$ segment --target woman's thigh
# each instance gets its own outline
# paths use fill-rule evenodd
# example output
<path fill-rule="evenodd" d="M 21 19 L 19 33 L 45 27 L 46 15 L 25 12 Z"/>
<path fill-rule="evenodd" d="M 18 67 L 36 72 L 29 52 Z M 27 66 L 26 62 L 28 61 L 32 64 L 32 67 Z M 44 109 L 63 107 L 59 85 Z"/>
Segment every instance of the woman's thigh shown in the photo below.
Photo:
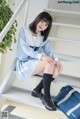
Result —
<path fill-rule="evenodd" d="M 33 73 L 33 75 L 39 74 L 37 75 L 42 75 L 44 71 L 46 63 L 44 61 L 40 60 L 40 61 L 36 67 L 35 71 Z"/>
<path fill-rule="evenodd" d="M 33 75 L 39 74 L 37 75 L 43 75 L 45 67 L 47 66 L 47 63 L 45 61 L 41 60 L 40 61 L 37 66 L 34 72 L 33 71 Z M 62 72 L 60 71 L 59 71 L 57 67 L 56 67 L 57 66 L 53 64 L 53 66 L 51 65 L 49 68 L 50 68 L 49 71 L 51 68 L 53 69 L 53 73 L 52 73 L 54 77 L 56 77 Z M 53 68 L 51 67 L 54 67 L 55 68 Z M 50 73 L 52 72 L 47 72 Z"/>

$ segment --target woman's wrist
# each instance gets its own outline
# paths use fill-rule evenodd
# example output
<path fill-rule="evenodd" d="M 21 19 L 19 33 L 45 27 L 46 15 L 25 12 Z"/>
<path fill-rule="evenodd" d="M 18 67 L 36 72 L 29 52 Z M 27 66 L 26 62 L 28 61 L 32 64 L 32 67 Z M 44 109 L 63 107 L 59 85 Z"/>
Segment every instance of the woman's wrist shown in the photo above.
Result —
<path fill-rule="evenodd" d="M 58 61 L 59 61 L 59 59 L 57 57 L 53 60 Z"/>

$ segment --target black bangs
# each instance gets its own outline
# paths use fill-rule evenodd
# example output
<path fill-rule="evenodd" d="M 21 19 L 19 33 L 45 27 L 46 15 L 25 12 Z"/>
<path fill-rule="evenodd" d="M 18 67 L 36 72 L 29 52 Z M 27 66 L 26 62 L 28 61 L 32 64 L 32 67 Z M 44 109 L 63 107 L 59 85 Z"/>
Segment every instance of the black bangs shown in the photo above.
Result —
<path fill-rule="evenodd" d="M 50 20 L 49 20 L 46 18 L 41 19 L 48 24 L 47 25 L 51 24 L 50 23 Z"/>

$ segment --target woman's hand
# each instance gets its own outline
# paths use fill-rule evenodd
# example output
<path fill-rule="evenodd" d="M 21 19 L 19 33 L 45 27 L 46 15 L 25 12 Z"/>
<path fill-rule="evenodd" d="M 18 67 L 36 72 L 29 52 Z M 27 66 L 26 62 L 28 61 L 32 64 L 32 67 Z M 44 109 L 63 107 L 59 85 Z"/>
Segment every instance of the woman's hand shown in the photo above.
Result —
<path fill-rule="evenodd" d="M 47 56 L 43 55 L 42 54 L 41 60 L 51 63 L 54 63 L 54 60 L 51 58 Z"/>

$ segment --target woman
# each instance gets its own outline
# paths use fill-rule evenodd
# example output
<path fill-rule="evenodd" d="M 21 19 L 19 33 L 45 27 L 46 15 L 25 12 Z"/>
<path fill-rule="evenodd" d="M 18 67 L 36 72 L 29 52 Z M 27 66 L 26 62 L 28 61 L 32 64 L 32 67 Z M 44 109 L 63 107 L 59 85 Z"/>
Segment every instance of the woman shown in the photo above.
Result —
<path fill-rule="evenodd" d="M 47 40 L 47 38 L 51 29 L 52 23 L 52 18 L 50 14 L 46 12 L 41 12 L 29 26 L 28 28 L 25 27 L 21 28 L 20 33 L 19 31 L 19 36 L 17 48 L 17 57 L 16 72 L 17 76 L 22 80 L 25 80 L 29 78 L 30 76 L 38 74 L 43 76 L 43 78 L 39 84 L 37 86 L 32 92 L 32 96 L 38 97 L 42 99 L 42 102 L 48 110 L 56 110 L 56 106 L 55 106 L 54 102 L 52 102 L 50 94 L 50 89 L 51 81 L 52 81 L 61 73 L 62 67 L 61 63 L 60 62 L 55 53 L 50 45 Z M 44 90 L 44 96 L 41 91 L 43 88 Z"/>

